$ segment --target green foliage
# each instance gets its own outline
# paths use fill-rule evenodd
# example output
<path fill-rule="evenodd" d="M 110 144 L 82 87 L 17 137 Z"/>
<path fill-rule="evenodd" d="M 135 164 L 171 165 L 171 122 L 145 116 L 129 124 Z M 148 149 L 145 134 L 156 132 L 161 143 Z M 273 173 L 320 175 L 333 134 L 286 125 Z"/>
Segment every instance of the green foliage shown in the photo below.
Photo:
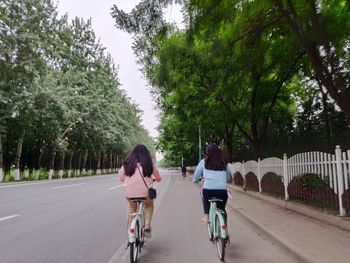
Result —
<path fill-rule="evenodd" d="M 201 127 L 203 144 L 214 142 L 221 144 L 235 160 L 248 159 L 274 155 L 281 156 L 285 152 L 289 154 L 298 151 L 308 151 L 316 149 L 333 150 L 336 141 L 347 147 L 349 130 L 345 113 L 349 115 L 348 68 L 349 64 L 349 6 L 342 1 L 329 0 L 321 1 L 285 1 L 279 0 L 233 1 L 226 0 L 214 1 L 203 1 L 193 0 L 183 1 L 183 12 L 186 19 L 186 29 L 181 31 L 166 23 L 162 15 L 162 7 L 174 1 L 154 1 L 144 0 L 127 15 L 115 5 L 112 12 L 118 27 L 135 36 L 135 52 L 138 56 L 144 72 L 152 87 L 152 92 L 162 112 L 158 149 L 163 151 L 167 164 L 177 165 L 183 157 L 191 163 L 196 163 L 196 150 L 198 146 L 198 127 Z M 329 97 L 333 98 L 344 113 L 336 109 Z M 342 139 L 338 140 L 338 133 Z"/>
<path fill-rule="evenodd" d="M 41 168 L 39 171 L 38 180 L 44 180 L 48 179 L 48 173 L 46 169 L 45 168 Z"/>
<path fill-rule="evenodd" d="M 59 17 L 52 0 L 27 0 L 23 1 L 5 0 L 0 5 L 0 22 L 3 29 L 0 33 L 0 130 L 2 134 L 5 165 L 6 171 L 17 157 L 26 156 L 26 159 L 21 158 L 22 166 L 39 168 L 44 166 L 49 169 L 62 167 L 65 156 L 73 155 L 76 163 L 79 155 L 87 154 L 97 167 L 101 153 L 105 153 L 102 158 L 124 154 L 137 143 L 145 143 L 154 152 L 153 140 L 149 136 L 146 130 L 141 124 L 142 113 L 121 88 L 118 79 L 118 72 L 113 60 L 96 37 L 91 25 L 91 21 L 75 18 L 69 22 L 67 16 Z M 49 160 L 53 153 L 57 153 L 56 162 Z M 20 137 L 24 137 L 23 144 L 19 148 Z M 42 171 L 39 178 L 48 177 Z"/>

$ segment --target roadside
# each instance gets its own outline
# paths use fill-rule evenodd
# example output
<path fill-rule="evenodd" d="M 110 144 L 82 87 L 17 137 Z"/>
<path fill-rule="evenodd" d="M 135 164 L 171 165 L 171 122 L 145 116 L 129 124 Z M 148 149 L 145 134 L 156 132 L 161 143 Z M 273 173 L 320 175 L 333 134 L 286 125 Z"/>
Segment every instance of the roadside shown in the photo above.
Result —
<path fill-rule="evenodd" d="M 115 175 L 118 173 L 116 172 L 112 173 L 109 173 L 97 175 L 81 176 L 66 178 L 68 177 L 62 178 L 47 179 L 37 180 L 24 180 L 18 181 L 4 182 L 0 182 L 0 187 L 20 185 L 30 185 L 51 183 L 68 181 L 72 181 L 91 178 L 92 179 L 98 177 Z"/>
<path fill-rule="evenodd" d="M 346 231 L 350 231 L 350 217 L 343 217 L 320 210 L 311 206 L 304 205 L 298 202 L 295 202 L 291 200 L 286 201 L 278 198 L 276 198 L 270 195 L 249 191 L 244 194 L 246 194 L 255 198 L 258 198 L 278 206 L 298 213 L 303 215 L 331 225 L 339 228 Z M 233 185 L 228 185 L 231 190 L 243 193 L 243 188 Z"/>
<path fill-rule="evenodd" d="M 228 185 L 234 197 L 228 202 L 228 206 L 232 208 L 234 212 L 254 227 L 257 232 L 266 236 L 300 262 L 348 262 L 350 257 L 350 232 L 340 229 L 338 225 L 347 226 L 347 219 L 340 219 L 336 216 L 330 215 L 322 215 L 322 213 L 308 207 L 297 204 L 291 201 L 286 202 L 282 200 L 278 200 L 272 197 L 256 193 L 245 192 L 240 188 L 232 185 Z M 320 221 L 326 217 L 330 223 Z M 294 207 L 298 212 L 291 211 Z M 318 220 L 311 218 L 311 216 L 315 216 Z M 189 180 L 193 179 L 190 175 Z"/>

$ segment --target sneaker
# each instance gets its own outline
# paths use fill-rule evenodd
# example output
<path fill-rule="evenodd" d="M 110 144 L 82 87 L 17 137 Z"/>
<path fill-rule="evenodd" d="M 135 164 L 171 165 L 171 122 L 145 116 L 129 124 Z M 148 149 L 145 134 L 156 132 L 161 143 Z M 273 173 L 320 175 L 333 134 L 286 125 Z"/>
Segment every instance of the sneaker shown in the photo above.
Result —
<path fill-rule="evenodd" d="M 147 238 L 151 238 L 152 236 L 151 229 L 145 229 L 145 237 Z"/>

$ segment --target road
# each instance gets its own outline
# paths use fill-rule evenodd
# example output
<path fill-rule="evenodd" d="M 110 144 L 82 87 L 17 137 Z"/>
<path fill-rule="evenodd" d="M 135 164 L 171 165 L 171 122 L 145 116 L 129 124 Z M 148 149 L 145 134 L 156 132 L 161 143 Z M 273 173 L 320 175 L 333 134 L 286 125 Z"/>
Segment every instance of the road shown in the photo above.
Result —
<path fill-rule="evenodd" d="M 128 262 L 128 251 L 125 251 L 126 243 L 126 203 L 121 185 L 115 175 L 83 178 L 48 182 L 8 185 L 0 185 L 0 263 L 7 263 L 107 263 L 119 263 Z M 161 170 L 162 182 L 156 185 L 158 195 L 153 222 L 153 238 L 147 241 L 140 257 L 140 262 L 164 263 L 179 262 L 218 262 L 215 247 L 208 241 L 206 227 L 199 222 L 202 215 L 202 208 L 199 196 L 199 186 L 182 179 L 179 172 L 173 171 Z M 229 230 L 231 238 L 231 243 L 227 249 L 226 262 L 293 262 L 286 254 L 268 240 L 258 235 L 256 231 L 235 215 L 235 211 L 228 207 L 229 215 Z"/>

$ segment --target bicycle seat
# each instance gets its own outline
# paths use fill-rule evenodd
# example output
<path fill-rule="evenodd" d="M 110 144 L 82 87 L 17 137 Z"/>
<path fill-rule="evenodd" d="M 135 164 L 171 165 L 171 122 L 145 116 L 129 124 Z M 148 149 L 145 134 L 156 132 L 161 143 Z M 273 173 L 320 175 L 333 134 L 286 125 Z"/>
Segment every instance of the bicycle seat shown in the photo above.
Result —
<path fill-rule="evenodd" d="M 146 200 L 146 197 L 137 197 L 135 198 L 129 198 L 130 201 L 137 202 L 142 202 Z"/>
<path fill-rule="evenodd" d="M 207 201 L 212 202 L 220 202 L 224 201 L 220 198 L 214 197 L 211 198 Z"/>

